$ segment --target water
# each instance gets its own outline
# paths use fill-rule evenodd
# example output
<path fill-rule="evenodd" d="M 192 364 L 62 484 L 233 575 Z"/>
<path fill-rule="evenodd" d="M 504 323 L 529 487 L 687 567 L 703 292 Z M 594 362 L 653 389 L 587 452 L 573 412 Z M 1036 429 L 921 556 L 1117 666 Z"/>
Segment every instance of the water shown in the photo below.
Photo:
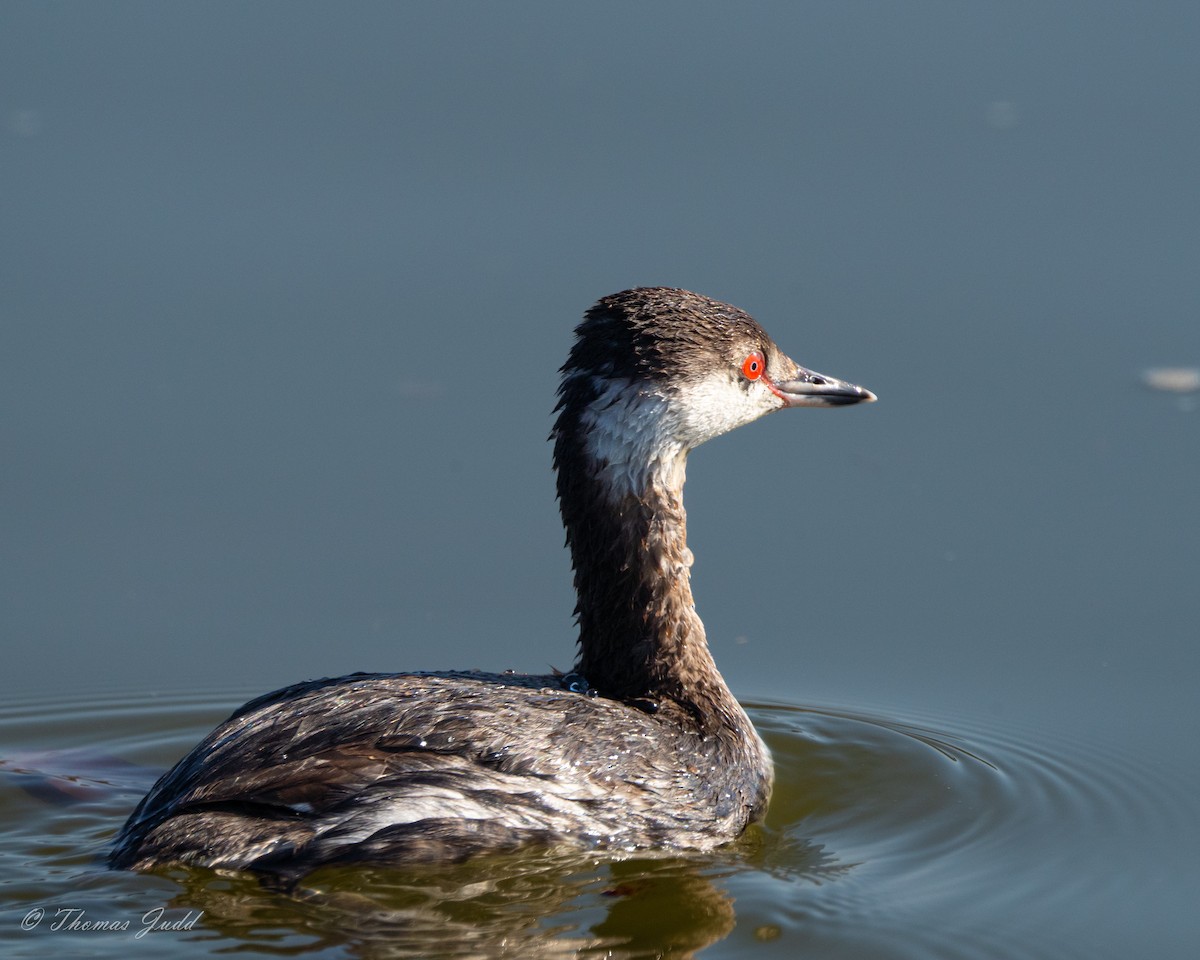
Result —
<path fill-rule="evenodd" d="M 291 898 L 265 889 L 249 878 L 178 869 L 161 877 L 109 872 L 100 861 L 112 835 L 155 777 L 237 704 L 238 696 L 179 694 L 151 698 L 128 696 L 9 704 L 0 718 L 0 816 L 11 826 L 0 846 L 0 869 L 8 908 L 0 936 L 4 956 L 127 956 L 135 939 L 139 955 L 210 956 L 248 949 L 278 955 L 447 957 L 595 955 L 621 957 L 680 955 L 706 946 L 706 956 L 1025 958 L 1088 956 L 1091 932 L 1062 923 L 1080 902 L 1129 906 L 1133 890 L 1154 878 L 1112 869 L 1114 853 L 1140 841 L 1150 823 L 1158 836 L 1191 828 L 1170 773 L 1143 759 L 1023 731 L 979 729 L 914 717 L 884 717 L 844 710 L 765 703 L 751 705 L 751 715 L 773 751 L 779 777 L 767 820 L 716 854 L 686 858 L 607 860 L 535 853 L 484 859 L 451 868 L 325 870 L 310 876 Z"/>
<path fill-rule="evenodd" d="M 1200 407 L 1181 388 L 1200 363 L 1200 92 L 1197 3 L 705 2 L 518 3 L 54 3 L 8 0 L 0 12 L 0 370 L 0 711 L 4 767 L 0 951 L 268 954 L 277 947 L 338 955 L 424 949 L 386 911 L 417 911 L 486 955 L 554 929 L 533 953 L 621 935 L 645 946 L 715 941 L 700 955 L 1192 958 L 1200 941 L 1200 697 Z M 767 828 L 714 861 L 586 866 L 507 861 L 488 875 L 322 877 L 353 902 L 278 898 L 242 881 L 109 875 L 92 864 L 143 788 L 237 701 L 300 679 L 362 671 L 570 667 L 573 599 L 545 441 L 571 327 L 596 298 L 635 284 L 677 284 L 749 309 L 791 357 L 878 393 L 870 408 L 776 415 L 701 448 L 689 462 L 687 496 L 694 591 L 718 665 L 787 761 Z M 205 909 L 197 930 L 137 941 L 19 931 L 29 908 L 68 903 L 105 918 Z M 69 807 L 28 790 L 50 773 L 79 795 Z"/>

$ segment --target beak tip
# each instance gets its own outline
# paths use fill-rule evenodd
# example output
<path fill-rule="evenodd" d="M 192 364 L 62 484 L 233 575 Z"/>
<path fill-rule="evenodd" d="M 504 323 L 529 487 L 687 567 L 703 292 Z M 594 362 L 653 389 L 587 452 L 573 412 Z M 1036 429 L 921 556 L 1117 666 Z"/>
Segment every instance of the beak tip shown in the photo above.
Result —
<path fill-rule="evenodd" d="M 798 367 L 796 377 L 786 380 L 768 383 L 772 391 L 784 401 L 786 407 L 833 407 L 875 402 L 878 395 L 864 387 Z"/>

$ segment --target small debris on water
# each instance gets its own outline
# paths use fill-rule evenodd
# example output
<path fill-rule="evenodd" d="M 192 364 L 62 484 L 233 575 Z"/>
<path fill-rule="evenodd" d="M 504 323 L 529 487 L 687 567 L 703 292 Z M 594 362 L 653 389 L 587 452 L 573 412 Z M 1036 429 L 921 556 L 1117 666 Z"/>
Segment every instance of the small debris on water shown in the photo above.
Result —
<path fill-rule="evenodd" d="M 1146 369 L 1143 374 L 1143 382 L 1152 389 L 1160 391 L 1182 394 L 1200 391 L 1200 367 L 1162 367 Z"/>

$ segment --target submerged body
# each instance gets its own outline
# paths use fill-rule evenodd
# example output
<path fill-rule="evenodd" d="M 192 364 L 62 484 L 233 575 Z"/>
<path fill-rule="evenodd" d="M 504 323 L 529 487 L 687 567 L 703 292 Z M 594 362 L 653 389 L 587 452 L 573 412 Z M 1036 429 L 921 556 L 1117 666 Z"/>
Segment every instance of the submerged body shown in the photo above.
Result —
<path fill-rule="evenodd" d="M 245 704 L 154 785 L 119 834 L 110 861 L 115 867 L 145 869 L 176 862 L 296 876 L 330 863 L 450 860 L 531 843 L 584 845 L 609 849 L 707 849 L 736 837 L 765 810 L 773 777 L 767 750 L 715 667 L 690 592 L 682 490 L 687 452 L 706 439 L 784 407 L 845 405 L 875 398 L 867 390 L 805 370 L 783 355 L 757 324 L 738 309 L 678 289 L 646 288 L 613 295 L 589 310 L 564 368 L 554 435 L 558 494 L 575 572 L 580 653 L 575 673 L 564 677 L 466 673 L 364 674 L 297 684 Z"/>

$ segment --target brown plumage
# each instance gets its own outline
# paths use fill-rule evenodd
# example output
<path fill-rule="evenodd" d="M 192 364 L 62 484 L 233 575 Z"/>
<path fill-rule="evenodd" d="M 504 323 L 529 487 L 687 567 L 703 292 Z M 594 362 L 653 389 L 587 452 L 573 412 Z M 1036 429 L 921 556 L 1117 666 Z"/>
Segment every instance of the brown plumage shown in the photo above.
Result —
<path fill-rule="evenodd" d="M 149 869 L 174 862 L 251 870 L 293 878 L 325 863 L 443 861 L 532 843 L 582 845 L 596 849 L 707 849 L 735 837 L 765 810 L 773 775 L 766 749 L 713 663 L 691 595 L 682 490 L 687 452 L 702 441 L 778 408 L 848 404 L 875 398 L 866 390 L 797 367 L 743 311 L 685 291 L 648 287 L 606 297 L 587 313 L 563 371 L 553 437 L 559 500 L 575 573 L 580 654 L 575 673 L 566 677 L 454 672 L 431 674 L 361 674 L 294 685 L 245 704 L 155 784 L 120 832 L 109 862 L 116 868 Z"/>

